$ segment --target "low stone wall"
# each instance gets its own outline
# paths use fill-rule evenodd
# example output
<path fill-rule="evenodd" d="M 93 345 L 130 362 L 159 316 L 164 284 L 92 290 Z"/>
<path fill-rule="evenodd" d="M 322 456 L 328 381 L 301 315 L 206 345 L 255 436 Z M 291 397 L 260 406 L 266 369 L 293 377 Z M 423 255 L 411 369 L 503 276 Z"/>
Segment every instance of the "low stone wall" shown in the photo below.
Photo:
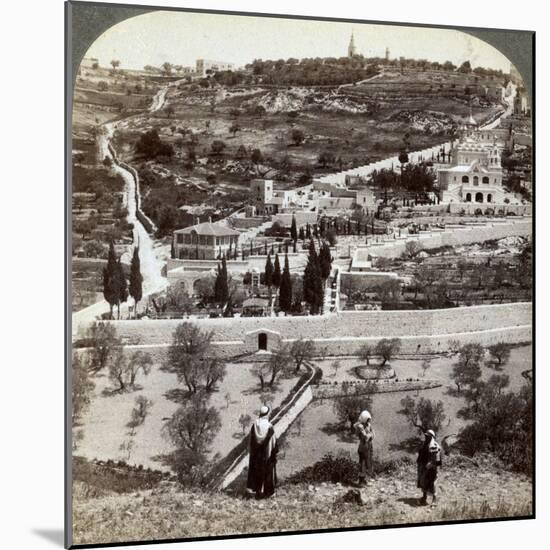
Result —
<path fill-rule="evenodd" d="M 512 215 L 519 216 L 532 216 L 532 205 L 528 204 L 482 203 L 482 204 L 473 202 L 471 203 L 457 203 L 451 202 L 449 205 L 449 212 L 452 214 L 458 214 L 473 215 L 479 208 L 484 214 L 487 209 L 492 209 L 496 215 L 501 215 L 508 216 Z"/>
<path fill-rule="evenodd" d="M 477 224 L 448 226 L 443 230 L 434 230 L 413 235 L 405 235 L 401 238 L 375 243 L 357 248 L 352 263 L 352 271 L 354 263 L 359 263 L 367 261 L 369 256 L 392 258 L 401 256 L 405 250 L 407 241 L 417 241 L 423 249 L 432 249 L 444 246 L 459 246 L 500 239 L 510 236 L 530 236 L 532 232 L 532 218 L 526 218 L 513 221 L 494 221 L 489 224 L 481 225 Z"/>
<path fill-rule="evenodd" d="M 451 340 L 459 340 L 464 343 L 477 342 L 488 345 L 501 341 L 512 343 L 531 341 L 532 303 L 514 303 L 508 304 L 477 306 L 432 310 L 388 311 L 347 311 L 325 316 L 220 318 L 210 319 L 131 320 L 113 321 L 119 335 L 127 344 L 148 346 L 169 345 L 175 328 L 185 320 L 196 324 L 203 330 L 213 332 L 213 341 L 226 356 L 257 352 L 259 333 L 268 333 L 268 349 L 272 349 L 271 340 L 274 344 L 289 342 L 302 338 L 315 340 L 319 348 L 326 347 L 329 355 L 354 355 L 363 343 L 375 343 L 383 338 L 399 337 L 402 341 L 403 353 L 433 353 L 447 350 Z M 277 338 L 269 338 L 269 332 L 276 334 Z"/>
<path fill-rule="evenodd" d="M 381 272 L 373 271 L 357 272 L 352 271 L 348 272 L 340 272 L 341 282 L 340 288 L 343 293 L 351 285 L 354 290 L 363 290 L 375 288 L 377 287 L 386 281 L 394 279 L 398 281 L 399 277 L 395 272 Z"/>
<path fill-rule="evenodd" d="M 303 391 L 281 415 L 276 418 L 272 419 L 273 424 L 276 437 L 279 438 L 283 435 L 292 423 L 297 417 L 307 406 L 313 399 L 313 395 L 311 387 L 307 381 L 307 386 Z M 238 477 L 248 465 L 249 453 L 245 452 L 239 457 L 227 472 L 222 481 L 219 488 L 223 490 L 230 486 Z"/>
<path fill-rule="evenodd" d="M 438 380 L 423 379 L 405 380 L 400 380 L 391 379 L 387 380 L 379 380 L 374 387 L 363 383 L 359 384 L 354 384 L 347 387 L 344 384 L 312 386 L 313 399 L 331 399 L 341 397 L 346 397 L 352 395 L 360 395 L 366 393 L 388 393 L 406 391 L 416 391 L 439 387 L 443 384 Z"/>

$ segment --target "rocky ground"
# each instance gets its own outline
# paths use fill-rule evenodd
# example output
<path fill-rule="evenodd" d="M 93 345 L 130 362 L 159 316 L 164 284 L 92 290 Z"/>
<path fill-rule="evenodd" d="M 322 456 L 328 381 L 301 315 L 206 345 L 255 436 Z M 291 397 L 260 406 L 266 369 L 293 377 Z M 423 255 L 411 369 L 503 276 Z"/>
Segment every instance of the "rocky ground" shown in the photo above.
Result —
<path fill-rule="evenodd" d="M 329 529 L 394 524 L 432 522 L 486 518 L 526 516 L 532 514 L 532 483 L 527 477 L 505 471 L 488 462 L 473 463 L 459 457 L 447 459 L 445 467 L 441 469 L 438 481 L 438 505 L 418 506 L 418 490 L 415 485 L 415 465 L 411 463 L 401 465 L 390 473 L 381 474 L 364 488 L 358 489 L 337 483 L 317 483 L 283 484 L 271 500 L 258 501 L 228 494 L 183 491 L 173 482 L 163 482 L 151 490 L 122 495 L 113 493 L 84 498 L 85 488 L 82 483 L 75 484 L 74 521 L 74 543 L 79 544 L 211 536 L 244 533 L 278 532 L 315 529 Z"/>

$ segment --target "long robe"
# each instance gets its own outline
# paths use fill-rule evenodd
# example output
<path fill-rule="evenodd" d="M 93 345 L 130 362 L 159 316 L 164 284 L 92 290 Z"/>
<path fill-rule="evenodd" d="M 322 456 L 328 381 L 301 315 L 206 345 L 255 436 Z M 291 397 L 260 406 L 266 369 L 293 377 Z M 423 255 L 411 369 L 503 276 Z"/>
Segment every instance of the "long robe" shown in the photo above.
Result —
<path fill-rule="evenodd" d="M 441 452 L 439 444 L 433 438 L 429 441 L 425 441 L 422 445 L 419 450 L 417 461 L 417 485 L 423 492 L 435 495 L 435 481 L 437 477 L 438 468 L 441 464 Z"/>
<path fill-rule="evenodd" d="M 267 418 L 259 418 L 252 427 L 250 433 L 249 463 L 247 487 L 249 491 L 255 492 L 258 497 L 262 496 L 267 497 L 273 495 L 277 482 L 276 465 L 278 446 L 273 426 Z"/>

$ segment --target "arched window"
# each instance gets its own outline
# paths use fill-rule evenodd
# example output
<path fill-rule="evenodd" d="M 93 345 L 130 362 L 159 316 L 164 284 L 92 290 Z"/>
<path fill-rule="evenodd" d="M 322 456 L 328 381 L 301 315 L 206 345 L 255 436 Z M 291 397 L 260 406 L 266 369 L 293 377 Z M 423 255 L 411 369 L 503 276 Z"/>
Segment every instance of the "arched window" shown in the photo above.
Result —
<path fill-rule="evenodd" d="M 471 202 L 472 200 L 471 193 L 467 193 L 465 198 L 466 202 Z"/>
<path fill-rule="evenodd" d="M 479 184 L 479 178 L 478 176 L 474 176 L 473 181 L 474 186 L 478 186 Z"/>
<path fill-rule="evenodd" d="M 489 177 L 485 176 L 482 179 L 482 183 L 485 184 L 489 184 Z"/>
<path fill-rule="evenodd" d="M 478 203 L 483 203 L 483 193 L 476 193 L 475 197 L 475 201 Z"/>
<path fill-rule="evenodd" d="M 488 194 L 487 197 L 487 202 L 490 203 L 492 202 L 492 194 Z"/>
<path fill-rule="evenodd" d="M 465 176 L 462 176 L 462 183 L 469 183 L 469 177 L 467 175 L 463 175 Z"/>

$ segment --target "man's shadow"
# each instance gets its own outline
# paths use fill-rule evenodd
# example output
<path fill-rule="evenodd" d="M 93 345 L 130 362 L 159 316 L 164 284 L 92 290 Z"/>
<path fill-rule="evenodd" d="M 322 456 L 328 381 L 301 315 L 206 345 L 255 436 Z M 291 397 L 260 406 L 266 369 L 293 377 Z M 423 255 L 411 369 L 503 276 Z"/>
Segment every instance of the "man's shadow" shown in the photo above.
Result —
<path fill-rule="evenodd" d="M 419 498 L 407 497 L 403 497 L 398 499 L 397 498 L 398 502 L 402 502 L 412 507 L 421 507 L 422 505 Z"/>

